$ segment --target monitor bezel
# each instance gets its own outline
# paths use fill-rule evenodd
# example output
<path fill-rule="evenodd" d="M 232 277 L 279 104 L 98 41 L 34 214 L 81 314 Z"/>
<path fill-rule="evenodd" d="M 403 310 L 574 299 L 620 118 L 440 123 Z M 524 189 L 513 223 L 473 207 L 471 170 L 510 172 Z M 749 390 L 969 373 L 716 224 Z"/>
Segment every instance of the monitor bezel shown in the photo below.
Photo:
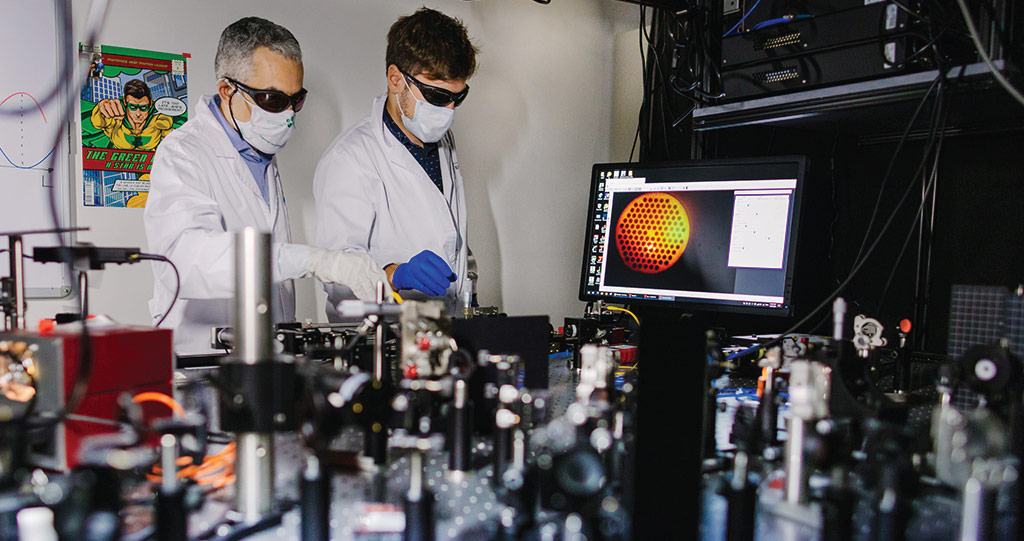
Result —
<path fill-rule="evenodd" d="M 592 170 L 579 283 L 579 299 L 586 302 L 601 301 L 609 303 L 673 308 L 689 312 L 724 312 L 738 314 L 788 317 L 794 314 L 793 300 L 794 278 L 795 272 L 803 189 L 806 172 L 807 156 L 789 155 L 768 157 L 659 162 L 620 162 L 594 163 Z M 711 166 L 740 167 L 745 166 L 756 167 L 774 163 L 789 163 L 797 165 L 796 185 L 794 192 L 792 223 L 789 233 L 786 278 L 786 291 L 783 307 L 773 308 L 680 300 L 668 301 L 648 299 L 621 298 L 587 293 L 587 273 L 589 266 L 589 257 L 593 243 L 591 229 L 594 219 L 598 193 L 599 171 L 620 168 L 629 169 L 669 169 L 685 167 L 704 167 Z"/>

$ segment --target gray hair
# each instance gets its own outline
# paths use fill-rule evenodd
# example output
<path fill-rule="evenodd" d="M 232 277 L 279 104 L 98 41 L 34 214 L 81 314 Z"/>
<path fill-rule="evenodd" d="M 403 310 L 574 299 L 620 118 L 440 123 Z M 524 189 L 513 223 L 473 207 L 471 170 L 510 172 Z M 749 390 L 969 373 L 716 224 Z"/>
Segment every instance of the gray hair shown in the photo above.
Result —
<path fill-rule="evenodd" d="M 215 58 L 215 71 L 217 79 L 229 78 L 242 82 L 248 80 L 252 71 L 252 55 L 256 49 L 264 47 L 285 57 L 290 60 L 302 63 L 300 44 L 289 30 L 268 20 L 257 17 L 245 17 L 231 24 L 222 32 Z"/>

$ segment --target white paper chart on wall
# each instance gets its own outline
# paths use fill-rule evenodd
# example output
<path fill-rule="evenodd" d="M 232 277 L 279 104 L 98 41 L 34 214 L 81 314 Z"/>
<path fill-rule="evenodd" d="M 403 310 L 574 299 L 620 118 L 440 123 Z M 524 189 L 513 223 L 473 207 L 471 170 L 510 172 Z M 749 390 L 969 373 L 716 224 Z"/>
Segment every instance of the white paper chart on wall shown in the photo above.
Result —
<path fill-rule="evenodd" d="M 51 101 L 44 100 L 60 82 L 60 64 L 68 50 L 69 39 L 60 32 L 56 8 L 64 2 L 11 0 L 0 0 L 0 20 L 4 21 L 0 35 L 0 151 L 0 232 L 52 229 L 54 225 L 49 199 L 55 196 L 62 226 L 70 226 L 69 177 L 68 124 L 58 125 L 67 97 L 65 87 Z M 29 297 L 60 297 L 70 293 L 69 279 L 61 265 L 36 263 L 25 259 L 26 289 Z M 25 253 L 30 256 L 34 246 L 53 246 L 59 243 L 57 235 L 25 236 Z M 0 253 L 0 276 L 8 276 L 9 253 Z M 54 142 L 59 130 L 65 135 L 63 144 L 55 149 Z M 0 249 L 8 248 L 8 236 L 0 236 Z M 57 160 L 50 160 L 55 152 Z"/>

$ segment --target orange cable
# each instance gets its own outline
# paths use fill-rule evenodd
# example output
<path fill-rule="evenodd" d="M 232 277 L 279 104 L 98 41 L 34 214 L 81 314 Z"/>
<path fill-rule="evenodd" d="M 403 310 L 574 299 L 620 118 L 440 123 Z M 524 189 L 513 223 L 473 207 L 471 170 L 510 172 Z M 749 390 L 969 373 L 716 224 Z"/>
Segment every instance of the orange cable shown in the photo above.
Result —
<path fill-rule="evenodd" d="M 149 402 L 157 402 L 165 405 L 171 409 L 176 414 L 180 416 L 185 416 L 185 409 L 175 400 L 171 397 L 163 393 L 157 392 L 143 392 L 133 397 L 132 401 L 136 403 Z"/>
<path fill-rule="evenodd" d="M 190 457 L 179 457 L 175 463 L 179 466 L 187 466 L 175 473 L 177 478 L 192 478 L 201 484 L 217 483 L 233 475 L 234 455 L 235 445 L 232 441 L 226 445 L 224 449 L 212 455 L 208 455 L 200 464 L 195 465 Z M 158 466 L 154 466 L 151 472 L 146 476 L 149 481 L 157 482 L 161 480 L 162 469 Z"/>

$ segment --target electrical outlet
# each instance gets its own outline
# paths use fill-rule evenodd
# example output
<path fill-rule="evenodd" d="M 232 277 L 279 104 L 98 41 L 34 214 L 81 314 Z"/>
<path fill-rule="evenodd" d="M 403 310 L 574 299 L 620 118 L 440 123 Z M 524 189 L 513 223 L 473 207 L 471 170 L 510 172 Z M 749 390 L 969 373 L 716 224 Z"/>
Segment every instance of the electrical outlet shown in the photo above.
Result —
<path fill-rule="evenodd" d="M 723 15 L 726 15 L 737 12 L 740 10 L 739 0 L 723 0 Z"/>

